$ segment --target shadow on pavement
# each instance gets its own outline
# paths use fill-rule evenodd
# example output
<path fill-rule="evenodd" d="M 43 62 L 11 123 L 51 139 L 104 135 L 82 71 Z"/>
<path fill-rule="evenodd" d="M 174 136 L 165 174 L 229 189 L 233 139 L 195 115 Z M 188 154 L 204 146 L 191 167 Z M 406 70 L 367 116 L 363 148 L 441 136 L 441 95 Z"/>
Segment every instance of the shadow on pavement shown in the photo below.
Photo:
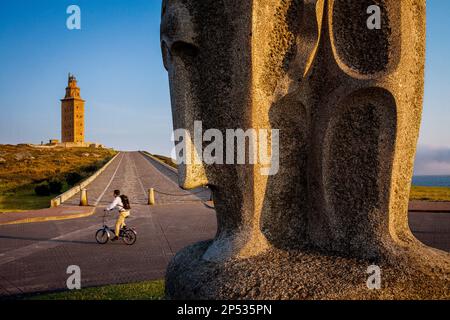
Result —
<path fill-rule="evenodd" d="M 4 236 L 0 235 L 0 239 L 22 240 L 35 241 L 43 242 L 64 243 L 84 244 L 93 245 L 98 245 L 96 241 L 92 241 L 72 240 L 52 239 L 40 238 L 29 237 L 11 236 Z"/>

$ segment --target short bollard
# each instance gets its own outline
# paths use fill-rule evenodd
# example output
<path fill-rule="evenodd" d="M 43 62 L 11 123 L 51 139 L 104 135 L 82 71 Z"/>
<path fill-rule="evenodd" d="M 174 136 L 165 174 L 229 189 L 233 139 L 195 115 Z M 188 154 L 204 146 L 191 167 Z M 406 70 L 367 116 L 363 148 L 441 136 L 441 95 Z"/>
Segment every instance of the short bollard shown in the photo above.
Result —
<path fill-rule="evenodd" d="M 81 189 L 80 198 L 80 206 L 88 206 L 88 202 L 87 189 Z"/>
<path fill-rule="evenodd" d="M 154 189 L 152 188 L 151 187 L 148 191 L 148 204 L 150 205 L 154 205 L 155 203 L 154 193 Z"/>
<path fill-rule="evenodd" d="M 51 206 L 52 208 L 57 207 L 60 205 L 61 205 L 61 199 L 59 196 L 58 198 L 52 199 L 51 202 Z"/>

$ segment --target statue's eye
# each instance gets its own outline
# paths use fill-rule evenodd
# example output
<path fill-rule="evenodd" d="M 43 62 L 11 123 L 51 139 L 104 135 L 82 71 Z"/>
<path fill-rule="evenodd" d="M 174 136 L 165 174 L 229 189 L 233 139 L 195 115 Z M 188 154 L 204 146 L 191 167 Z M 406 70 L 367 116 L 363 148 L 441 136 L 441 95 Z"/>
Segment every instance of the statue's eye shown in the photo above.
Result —
<path fill-rule="evenodd" d="M 170 49 L 170 53 L 174 56 L 177 56 L 181 58 L 192 58 L 197 56 L 199 51 L 199 50 L 195 45 L 182 41 L 177 41 L 172 44 L 172 45 Z"/>
<path fill-rule="evenodd" d="M 163 59 L 163 63 L 166 70 L 170 69 L 169 68 L 169 60 L 170 52 L 168 47 L 165 41 L 162 41 L 161 44 L 162 55 Z"/>
<path fill-rule="evenodd" d="M 167 5 L 166 1 L 163 1 L 162 6 L 162 10 L 161 12 L 162 18 L 165 14 L 167 9 Z"/>
<path fill-rule="evenodd" d="M 189 59 L 193 59 L 198 55 L 199 51 L 198 47 L 192 44 L 182 41 L 177 41 L 170 45 L 165 41 L 161 41 L 161 47 L 163 59 L 164 66 L 168 71 L 171 61 L 172 57 L 178 57 L 184 60 Z"/>

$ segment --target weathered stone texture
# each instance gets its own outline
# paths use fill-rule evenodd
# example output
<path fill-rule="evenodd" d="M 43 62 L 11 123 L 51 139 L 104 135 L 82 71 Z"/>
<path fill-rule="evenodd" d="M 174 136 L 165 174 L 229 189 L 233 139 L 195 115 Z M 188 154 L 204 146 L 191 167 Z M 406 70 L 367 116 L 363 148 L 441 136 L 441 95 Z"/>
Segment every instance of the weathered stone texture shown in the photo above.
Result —
<path fill-rule="evenodd" d="M 214 240 L 190 246 L 176 255 L 167 272 L 167 295 L 172 298 L 207 298 L 322 299 L 356 298 L 373 299 L 450 298 L 450 254 L 424 246 L 410 232 L 407 219 L 408 199 L 422 109 L 425 50 L 425 0 L 236 0 L 218 1 L 166 0 L 163 4 L 161 35 L 164 63 L 169 72 L 174 128 L 186 128 L 193 134 L 194 120 L 203 120 L 203 129 L 250 128 L 280 129 L 280 170 L 276 176 L 260 176 L 259 165 L 181 165 L 180 185 L 190 189 L 208 182 L 214 194 L 219 230 Z M 366 288 L 366 268 L 374 263 L 382 267 L 383 290 L 371 291 Z M 373 31 L 367 28 L 367 7 L 374 4 L 381 7 L 382 29 Z"/>

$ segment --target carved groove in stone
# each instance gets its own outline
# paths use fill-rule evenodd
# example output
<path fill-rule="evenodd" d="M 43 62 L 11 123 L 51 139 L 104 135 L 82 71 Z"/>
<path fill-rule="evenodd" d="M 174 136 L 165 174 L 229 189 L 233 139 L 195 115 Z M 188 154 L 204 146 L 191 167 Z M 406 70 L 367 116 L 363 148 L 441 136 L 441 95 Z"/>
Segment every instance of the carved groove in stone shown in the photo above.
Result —
<path fill-rule="evenodd" d="M 276 176 L 261 176 L 260 165 L 202 165 L 199 169 L 189 164 L 180 170 L 184 187 L 193 187 L 205 181 L 209 183 L 214 195 L 218 229 L 214 239 L 189 246 L 178 253 L 167 268 L 166 293 L 169 298 L 188 299 L 450 299 L 450 254 L 422 245 L 412 234 L 408 225 L 408 200 L 421 115 L 424 84 L 425 40 L 425 0 L 223 0 L 166 0 L 161 27 L 161 39 L 165 64 L 169 72 L 174 128 L 185 127 L 192 132 L 194 120 L 202 120 L 204 129 L 280 129 L 280 169 Z M 366 8 L 373 4 L 381 5 L 383 14 L 382 30 L 368 33 Z M 375 263 L 382 268 L 384 285 L 381 290 L 367 290 L 366 267 Z"/>
<path fill-rule="evenodd" d="M 382 236 L 388 236 L 388 220 L 389 194 L 396 128 L 396 106 L 394 97 L 386 90 L 379 88 L 366 88 L 351 94 L 339 102 L 328 127 L 324 147 L 324 189 L 328 229 L 328 250 L 353 255 L 360 257 L 373 258 L 380 256 L 382 244 Z M 357 193 L 361 197 L 354 197 Z"/>
<path fill-rule="evenodd" d="M 392 72 L 396 67 L 398 63 L 400 55 L 400 36 L 399 32 L 401 28 L 401 1 L 395 0 L 361 0 L 357 1 L 345 0 L 330 0 L 329 11 L 330 35 L 333 47 L 333 51 L 336 59 L 339 65 L 343 70 L 351 75 L 357 75 L 363 77 L 375 77 L 380 73 L 384 74 Z M 381 24 L 382 28 L 372 30 L 367 27 L 367 19 L 370 17 L 366 10 L 370 5 L 378 5 L 381 10 Z"/>

